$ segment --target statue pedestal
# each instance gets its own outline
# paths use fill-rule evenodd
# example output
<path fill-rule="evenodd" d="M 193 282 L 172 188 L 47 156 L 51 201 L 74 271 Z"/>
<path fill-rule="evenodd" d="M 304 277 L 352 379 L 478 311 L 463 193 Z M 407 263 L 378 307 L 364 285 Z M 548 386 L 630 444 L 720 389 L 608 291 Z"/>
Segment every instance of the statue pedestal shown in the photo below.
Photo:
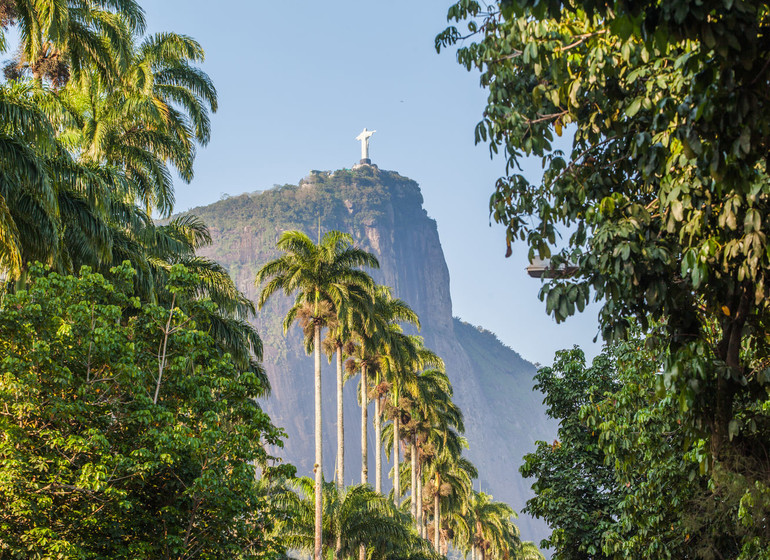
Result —
<path fill-rule="evenodd" d="M 354 170 L 360 169 L 366 167 L 376 170 L 379 169 L 377 165 L 376 164 L 372 164 L 370 159 L 366 158 L 362 159 L 360 162 L 353 165 L 352 168 Z"/>

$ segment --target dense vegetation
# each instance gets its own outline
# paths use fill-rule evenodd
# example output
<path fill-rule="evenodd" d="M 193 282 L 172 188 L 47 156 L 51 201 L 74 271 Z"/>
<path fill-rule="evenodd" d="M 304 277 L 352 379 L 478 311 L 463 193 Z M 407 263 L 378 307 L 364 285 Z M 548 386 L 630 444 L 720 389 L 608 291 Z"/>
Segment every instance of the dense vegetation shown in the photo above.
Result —
<path fill-rule="evenodd" d="M 21 42 L 0 83 L 0 347 L 0 558 L 282 558 L 290 548 L 332 558 L 429 559 L 457 550 L 475 559 L 538 558 L 540 552 L 520 539 L 511 508 L 472 488 L 478 472 L 465 455 L 464 416 L 455 403 L 443 360 L 404 328 L 420 328 L 417 313 L 367 274 L 378 261 L 356 245 L 354 237 L 322 227 L 326 219 L 358 233 L 384 216 L 389 195 L 419 199 L 416 184 L 373 167 L 312 174 L 298 186 L 282 186 L 259 199 L 268 224 L 318 225 L 317 243 L 299 231 L 272 232 L 259 242 L 275 248 L 275 257 L 254 271 L 260 307 L 279 292 L 296 297 L 284 320 L 284 332 L 297 322 L 315 363 L 316 441 L 314 480 L 299 478 L 266 450 L 281 445 L 282 434 L 256 402 L 270 392 L 261 364 L 261 339 L 247 321 L 255 309 L 220 266 L 196 254 L 211 238 L 205 224 L 192 214 L 155 224 L 151 216 L 171 217 L 174 204 L 171 172 L 191 181 L 196 146 L 209 142 L 209 114 L 218 108 L 215 87 L 198 67 L 204 51 L 194 39 L 173 32 L 145 36 L 143 11 L 134 0 L 0 0 L 0 50 L 9 50 L 5 31 L 15 27 Z M 517 238 L 554 264 L 541 296 L 557 321 L 583 309 L 592 294 L 604 303 L 599 318 L 609 347 L 589 367 L 579 349 L 566 350 L 536 376 L 550 415 L 561 424 L 557 441 L 539 443 L 522 469 L 537 491 L 526 510 L 550 522 L 554 532 L 545 542 L 559 559 L 606 558 L 770 559 L 770 423 L 768 267 L 768 160 L 769 10 L 765 3 L 742 0 L 569 1 L 503 0 L 489 6 L 463 0 L 450 7 L 449 20 L 467 25 L 467 37 L 453 26 L 437 37 L 438 48 L 475 38 L 457 51 L 460 63 L 479 70 L 490 95 L 476 138 L 505 153 L 508 173 L 497 182 L 490 206 L 493 217 L 506 226 L 507 249 Z M 323 471 L 320 393 L 321 357 L 336 359 L 338 402 L 336 483 L 328 483 Z M 344 488 L 343 383 L 357 374 L 362 408 L 361 484 Z M 523 155 L 542 157 L 545 175 L 535 186 L 516 170 Z M 374 401 L 375 485 L 369 485 L 367 403 Z M 394 457 L 392 494 L 383 495 L 383 451 Z M 572 135 L 569 154 L 553 149 L 553 136 Z M 353 213 L 345 193 L 353 187 L 365 210 Z"/>
<path fill-rule="evenodd" d="M 504 154 L 508 172 L 498 180 L 489 204 L 493 218 L 507 227 L 506 242 L 526 241 L 531 257 L 552 258 L 552 278 L 541 291 L 547 311 L 560 321 L 581 310 L 592 296 L 601 301 L 600 324 L 613 352 L 587 370 L 578 355 L 558 357 L 554 375 L 543 370 L 540 381 L 553 417 L 562 420 L 561 440 L 539 449 L 524 471 L 537 478 L 538 497 L 527 507 L 553 523 L 556 558 L 767 558 L 770 542 L 767 519 L 770 509 L 768 342 L 768 179 L 768 31 L 770 16 L 766 3 L 746 0 L 566 1 L 502 0 L 488 6 L 464 0 L 450 7 L 449 20 L 467 26 L 467 34 L 452 25 L 436 38 L 437 48 L 459 43 L 458 62 L 481 72 L 481 85 L 489 89 L 488 105 L 476 130 L 477 140 Z M 545 174 L 536 185 L 517 171 L 524 156 L 541 157 Z M 595 482 L 595 491 L 581 495 L 580 486 L 553 474 L 559 464 Z M 573 143 L 567 153 L 553 148 L 554 137 L 568 134 Z"/>
<path fill-rule="evenodd" d="M 0 558 L 227 558 L 260 557 L 283 550 L 274 533 L 275 507 L 255 479 L 258 469 L 270 476 L 292 474 L 288 467 L 274 467 L 265 445 L 280 446 L 281 434 L 254 400 L 267 390 L 257 374 L 238 368 L 229 355 L 221 355 L 209 330 L 207 301 L 198 301 L 187 311 L 144 302 L 133 295 L 135 272 L 127 263 L 111 270 L 111 281 L 85 267 L 78 278 L 45 272 L 39 265 L 30 269 L 25 289 L 4 295 L 0 317 L 1 376 L 0 381 L 0 534 Z M 196 290 L 200 278 L 178 264 L 171 271 L 167 288 L 177 295 Z"/>
<path fill-rule="evenodd" d="M 144 15 L 135 1 L 28 2 L 0 1 L 0 49 L 9 50 L 5 32 L 13 26 L 21 41 L 0 85 L 0 252 L 2 349 L 0 473 L 0 558 L 61 558 L 260 557 L 283 552 L 270 530 L 273 520 L 266 494 L 254 474 L 274 471 L 265 445 L 280 445 L 281 431 L 274 427 L 253 399 L 270 391 L 260 363 L 261 340 L 246 320 L 254 308 L 219 265 L 195 254 L 211 237 L 201 220 L 190 216 L 155 225 L 152 214 L 170 215 L 174 199 L 171 170 L 191 181 L 196 144 L 209 142 L 209 112 L 217 109 L 217 94 L 208 76 L 194 65 L 203 59 L 203 49 L 192 38 L 169 32 L 144 37 Z M 292 474 L 290 468 L 280 467 L 276 475 Z"/>
<path fill-rule="evenodd" d="M 326 350 L 338 356 L 338 378 L 343 384 L 343 355 L 355 370 L 370 371 L 372 384 L 363 372 L 362 401 L 375 398 L 377 442 L 388 440 L 396 456 L 408 448 L 411 463 L 396 461 L 393 501 L 381 493 L 381 472 L 376 487 L 327 485 L 319 463 L 312 497 L 308 483 L 266 450 L 281 447 L 283 434 L 257 404 L 271 389 L 260 364 L 263 344 L 248 320 L 255 308 L 219 265 L 196 254 L 210 239 L 209 229 L 194 214 L 170 219 L 175 204 L 171 172 L 192 181 L 196 145 L 206 145 L 210 134 L 209 113 L 217 109 L 216 89 L 196 64 L 204 59 L 198 42 L 176 32 L 144 36 L 144 14 L 135 0 L 0 1 L 0 49 L 8 52 L 7 29 L 17 30 L 21 44 L 5 67 L 0 90 L 0 268 L 4 285 L 0 301 L 0 558 L 282 558 L 289 548 L 325 550 L 339 557 L 434 559 L 453 545 L 485 555 L 537 557 L 537 550 L 520 544 L 511 509 L 471 490 L 475 468 L 462 457 L 462 421 L 440 358 L 423 347 L 419 338 L 401 333 L 400 321 L 419 322 L 408 306 L 374 283 L 359 267 L 377 263 L 342 234 L 329 232 L 326 255 L 342 249 L 342 259 L 327 276 L 272 288 L 302 289 L 286 325 L 296 319 L 315 334 L 308 343 L 320 363 L 320 329 L 327 329 Z M 356 186 L 368 209 L 348 219 L 365 226 L 378 218 L 385 196 L 373 167 L 333 174 L 316 173 L 293 191 L 293 203 L 275 210 L 302 220 L 311 197 L 317 212 L 338 219 L 352 214 L 332 191 Z M 392 173 L 383 175 L 399 196 L 420 198 L 417 186 Z M 422 516 L 423 504 L 415 489 L 425 481 L 433 515 Z M 263 279 L 282 273 L 266 264 Z M 411 488 L 410 515 L 401 501 Z M 312 253 L 315 245 L 305 237 L 304 248 Z M 433 547 L 426 537 L 432 521 Z M 278 247 L 290 253 L 297 243 Z"/>

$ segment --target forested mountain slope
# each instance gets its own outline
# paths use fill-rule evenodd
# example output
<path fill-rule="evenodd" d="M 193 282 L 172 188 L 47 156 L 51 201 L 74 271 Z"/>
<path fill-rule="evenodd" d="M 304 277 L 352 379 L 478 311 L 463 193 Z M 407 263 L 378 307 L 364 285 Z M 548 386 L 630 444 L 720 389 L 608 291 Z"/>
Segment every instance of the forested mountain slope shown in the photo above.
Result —
<path fill-rule="evenodd" d="M 492 333 L 453 318 L 448 272 L 435 223 L 422 207 L 423 200 L 417 183 L 392 171 L 383 171 L 369 165 L 355 169 L 312 173 L 298 184 L 227 198 L 211 205 L 190 210 L 210 226 L 214 242 L 204 253 L 225 265 L 241 289 L 254 300 L 259 292 L 253 281 L 258 268 L 276 254 L 275 243 L 282 230 L 301 229 L 315 239 L 319 233 L 334 229 L 351 232 L 357 244 L 377 255 L 382 268 L 371 273 L 377 282 L 392 286 L 396 295 L 409 303 L 419 313 L 426 345 L 444 358 L 455 393 L 455 401 L 464 411 L 470 449 L 467 456 L 479 467 L 481 489 L 520 511 L 529 494 L 528 485 L 517 472 L 523 454 L 532 450 L 535 439 L 552 440 L 557 427 L 545 417 L 540 394 L 531 390 L 535 367 L 499 341 Z M 274 392 L 264 405 L 276 425 L 283 426 L 289 435 L 283 456 L 298 467 L 299 474 L 310 474 L 313 461 L 313 440 L 312 361 L 303 351 L 298 327 L 284 337 L 281 326 L 289 300 L 279 298 L 268 303 L 255 320 L 265 346 L 264 361 Z M 346 386 L 346 483 L 360 481 L 360 410 L 355 392 L 358 379 L 351 379 Z M 330 479 L 335 463 L 335 408 L 333 367 L 325 363 L 324 400 L 324 471 Z M 524 539 L 538 542 L 546 530 L 545 525 L 521 516 L 519 524 Z M 373 455 L 370 451 L 369 474 L 373 473 Z"/>

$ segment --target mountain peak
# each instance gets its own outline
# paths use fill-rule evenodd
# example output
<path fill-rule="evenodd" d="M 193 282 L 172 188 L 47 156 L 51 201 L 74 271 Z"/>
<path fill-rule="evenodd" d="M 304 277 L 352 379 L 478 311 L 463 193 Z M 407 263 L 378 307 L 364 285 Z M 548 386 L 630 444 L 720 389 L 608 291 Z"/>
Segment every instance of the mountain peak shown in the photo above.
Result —
<path fill-rule="evenodd" d="M 258 294 L 253 280 L 259 267 L 276 255 L 275 243 L 283 230 L 298 229 L 315 238 L 319 229 L 350 232 L 358 246 L 377 255 L 381 268 L 371 272 L 376 282 L 389 286 L 419 314 L 425 344 L 444 359 L 458 405 L 463 409 L 470 448 L 468 456 L 479 468 L 482 486 L 519 511 L 531 493 L 517 471 L 523 455 L 533 449 L 535 439 L 551 440 L 557 428 L 545 417 L 540 395 L 531 391 L 534 366 L 500 343 L 492 333 L 453 318 L 449 285 L 450 279 L 435 221 L 427 215 L 418 183 L 394 171 L 382 170 L 372 165 L 361 165 L 354 168 L 329 171 L 313 170 L 296 185 L 285 185 L 249 195 L 235 196 L 192 211 L 210 225 L 214 243 L 202 252 L 227 267 L 239 287 L 254 301 Z M 273 386 L 273 396 L 265 404 L 265 409 L 288 434 L 284 455 L 303 475 L 312 472 L 312 363 L 304 353 L 301 332 L 293 328 L 285 337 L 281 324 L 291 301 L 281 298 L 269 302 L 254 321 L 263 339 L 265 351 L 264 364 Z M 360 422 L 354 382 L 345 388 L 346 463 L 349 476 L 360 466 Z M 335 413 L 333 375 L 324 376 L 324 433 L 333 435 Z M 544 524 L 522 516 L 519 522 L 525 540 L 537 540 L 547 533 Z M 331 437 L 324 438 L 324 467 L 332 474 L 336 450 Z M 358 482 L 357 477 L 344 482 Z"/>

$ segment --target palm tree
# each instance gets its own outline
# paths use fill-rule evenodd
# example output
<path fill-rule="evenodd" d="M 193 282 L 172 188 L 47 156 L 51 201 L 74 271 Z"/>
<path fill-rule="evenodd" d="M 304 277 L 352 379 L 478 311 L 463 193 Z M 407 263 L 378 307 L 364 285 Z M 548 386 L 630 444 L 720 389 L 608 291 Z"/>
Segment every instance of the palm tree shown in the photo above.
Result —
<path fill-rule="evenodd" d="M 408 451 L 410 460 L 409 471 L 411 478 L 409 487 L 411 491 L 410 505 L 418 531 L 422 533 L 422 512 L 421 471 L 423 448 L 429 437 L 431 430 L 442 433 L 451 428 L 464 432 L 463 416 L 461 411 L 452 400 L 452 388 L 446 373 L 438 369 L 427 369 L 417 376 L 414 383 L 405 388 L 405 394 L 403 400 L 409 420 L 401 429 L 409 445 Z"/>
<path fill-rule="evenodd" d="M 168 166 L 172 165 L 186 183 L 192 179 L 195 144 L 206 145 L 210 138 L 209 112 L 216 112 L 218 105 L 216 91 L 209 77 L 192 63 L 203 61 L 203 48 L 191 38 L 173 33 L 160 33 L 144 38 L 139 45 L 129 51 L 128 65 L 117 84 L 106 84 L 95 70 L 84 73 L 76 84 L 71 84 L 63 93 L 64 103 L 78 118 L 78 129 L 70 131 L 69 140 L 77 145 L 81 160 L 119 167 L 134 187 L 132 193 L 149 214 L 155 209 L 166 217 L 174 206 L 173 185 Z"/>
<path fill-rule="evenodd" d="M 48 80 L 56 90 L 62 87 L 69 81 L 70 76 L 79 77 L 81 70 L 93 68 L 97 70 L 105 81 L 114 81 L 127 66 L 133 33 L 142 31 L 145 27 L 144 12 L 135 0 L 38 0 L 31 2 L 24 0 L 2 0 L 2 29 L 15 24 L 18 31 L 20 42 L 20 56 L 8 70 L 14 72 L 29 71 L 37 82 Z"/>
<path fill-rule="evenodd" d="M 386 333 L 381 321 L 381 315 L 375 311 L 377 298 L 375 295 L 375 303 L 371 311 L 365 314 L 357 314 L 353 315 L 351 356 L 345 366 L 350 377 L 360 370 L 359 397 L 361 408 L 361 484 L 368 484 L 368 424 L 369 374 L 377 374 L 381 365 L 381 356 L 380 352 L 385 342 Z M 381 492 L 381 481 L 377 482 L 376 491 Z"/>
<path fill-rule="evenodd" d="M 419 317 L 403 300 L 393 297 L 390 288 L 385 286 L 376 286 L 371 307 L 365 314 L 356 314 L 353 326 L 353 334 L 356 341 L 355 352 L 348 364 L 348 369 L 350 373 L 360 370 L 362 374 L 361 404 L 362 408 L 362 483 L 368 482 L 367 470 L 368 450 L 367 436 L 368 424 L 367 412 L 369 393 L 368 374 L 372 374 L 374 378 L 375 405 L 374 418 L 375 442 L 375 490 L 382 493 L 382 466 L 380 442 L 381 438 L 381 413 L 382 397 L 386 383 L 382 383 L 381 374 L 382 368 L 387 367 L 387 354 L 392 344 L 402 332 L 401 323 L 410 324 L 420 329 Z"/>
<path fill-rule="evenodd" d="M 359 389 L 361 412 L 361 484 L 368 484 L 368 403 L 369 381 L 367 373 L 379 372 L 380 362 L 379 348 L 383 345 L 384 332 L 375 326 L 378 322 L 379 315 L 371 313 L 364 315 L 358 314 L 354 315 L 352 356 L 346 364 L 349 376 L 354 375 L 356 371 L 360 371 L 360 378 Z M 359 560 L 365 560 L 366 556 L 365 546 L 361 546 L 359 552 Z M 376 492 L 381 493 L 381 481 L 378 476 Z"/>
<path fill-rule="evenodd" d="M 545 560 L 545 558 L 533 542 L 526 541 L 521 543 L 521 547 L 516 551 L 516 560 Z"/>
<path fill-rule="evenodd" d="M 49 176 L 51 169 L 49 162 L 56 146 L 55 130 L 36 98 L 36 91 L 28 84 L 10 83 L 0 85 L 0 272 L 12 279 L 21 274 L 22 264 L 31 258 L 45 262 L 51 262 L 56 248 L 59 244 L 60 227 L 58 217 L 59 211 L 56 193 Z"/>
<path fill-rule="evenodd" d="M 18 23 L 25 48 L 32 57 L 43 35 L 61 47 L 77 50 L 87 34 L 96 31 L 109 38 L 113 58 L 120 58 L 122 73 L 107 80 L 93 63 L 86 64 L 77 53 L 66 59 L 78 67 L 78 76 L 59 92 L 40 88 L 28 80 L 14 80 L 0 86 L 0 111 L 3 117 L 0 145 L 8 172 L 0 174 L 11 181 L 13 188 L 0 184 L 0 266 L 11 276 L 18 275 L 19 263 L 38 259 L 64 271 L 77 270 L 82 263 L 102 269 L 128 258 L 140 274 L 139 284 L 152 291 L 152 256 L 145 253 L 158 237 L 149 212 L 154 208 L 169 214 L 173 203 L 173 191 L 167 164 L 175 166 L 186 180 L 192 177 L 194 142 L 205 144 L 209 137 L 208 110 L 216 111 L 216 93 L 208 77 L 190 63 L 202 60 L 203 51 L 194 40 L 173 34 L 154 35 L 134 49 L 132 31 L 143 29 L 143 15 L 133 0 L 104 0 L 33 3 L 5 0 L 2 8 L 7 20 Z M 47 15 L 44 23 L 37 20 L 44 11 Z M 144 214 L 133 203 L 142 202 Z"/>
<path fill-rule="evenodd" d="M 394 508 L 391 502 L 367 485 L 355 485 L 341 491 L 334 483 L 324 483 L 323 488 L 324 531 L 323 550 L 327 554 L 333 550 L 335 560 L 351 557 L 363 546 L 371 559 L 389 559 L 417 557 L 428 558 L 432 556 L 417 535 L 411 530 L 408 518 Z M 303 551 L 311 551 L 314 545 L 313 526 L 314 496 L 314 481 L 308 478 L 299 478 L 295 483 L 296 492 L 286 492 L 276 500 L 283 513 L 277 529 L 287 547 Z"/>
<path fill-rule="evenodd" d="M 405 301 L 393 297 L 390 288 L 381 285 L 375 295 L 375 301 L 373 315 L 375 319 L 375 326 L 381 334 L 381 338 L 383 345 L 382 366 L 386 368 L 388 364 L 387 355 L 398 341 L 401 331 L 401 324 L 410 324 L 419 330 L 421 326 L 417 315 Z M 382 367 L 378 367 L 375 372 L 375 408 L 374 412 L 375 450 L 375 487 L 378 492 L 382 492 L 382 451 L 381 447 L 382 435 L 382 399 L 388 388 L 387 383 L 383 385 L 381 377 Z"/>
<path fill-rule="evenodd" d="M 344 488 L 344 476 L 345 470 L 344 455 L 345 451 L 344 438 L 344 402 L 343 398 L 344 378 L 343 370 L 344 354 L 351 355 L 355 349 L 352 339 L 354 332 L 355 325 L 362 323 L 360 318 L 368 316 L 372 309 L 372 295 L 366 290 L 358 286 L 351 286 L 344 316 L 336 317 L 334 323 L 330 325 L 323 346 L 331 363 L 332 355 L 336 356 L 337 406 L 337 454 L 336 477 L 340 489 Z"/>
<path fill-rule="evenodd" d="M 432 448 L 432 454 L 426 457 L 426 466 L 425 475 L 427 480 L 431 480 L 432 484 L 428 489 L 428 497 L 433 499 L 433 537 L 435 550 L 440 552 L 442 518 L 441 497 L 445 498 L 448 509 L 461 510 L 463 505 L 463 500 L 469 496 L 472 489 L 472 480 L 478 476 L 475 466 L 462 455 L 462 450 L 468 447 L 467 441 L 451 427 L 444 430 L 432 428 L 429 443 Z"/>
<path fill-rule="evenodd" d="M 302 307 L 306 305 L 312 307 L 313 342 L 315 373 L 315 537 L 314 560 L 321 560 L 322 536 L 322 437 L 321 414 L 321 332 L 327 320 L 326 315 L 322 312 L 324 304 L 331 307 L 340 315 L 344 313 L 351 286 L 371 287 L 371 277 L 357 268 L 362 266 L 377 267 L 378 263 L 374 256 L 353 246 L 351 236 L 337 231 L 327 232 L 317 245 L 304 233 L 297 231 L 283 232 L 277 243 L 277 248 L 284 254 L 262 266 L 256 275 L 255 284 L 263 286 L 258 300 L 260 309 L 275 292 L 283 291 L 287 296 L 296 293 L 295 301 L 284 321 L 285 333 L 294 321 Z"/>
<path fill-rule="evenodd" d="M 0 150 L 3 156 L 0 163 L 0 267 L 5 275 L 16 279 L 21 273 L 21 263 L 38 260 L 63 272 L 71 272 L 83 263 L 97 268 L 109 259 L 111 240 L 108 222 L 112 211 L 118 208 L 117 200 L 126 189 L 119 169 L 81 163 L 73 159 L 58 130 L 68 122 L 58 110 L 58 96 L 49 91 L 36 88 L 32 83 L 12 81 L 0 86 Z M 126 209 L 130 215 L 133 209 L 122 208 L 115 220 L 126 224 L 136 224 L 132 218 L 126 219 Z"/>
<path fill-rule="evenodd" d="M 439 369 L 427 369 L 415 377 L 413 381 L 404 387 L 400 401 L 400 415 L 402 419 L 400 430 L 401 435 L 408 443 L 408 453 L 410 461 L 399 470 L 401 474 L 409 475 L 408 487 L 411 491 L 410 508 L 419 534 L 423 537 L 423 468 L 425 464 L 430 465 L 440 452 L 460 457 L 465 440 L 457 433 L 464 431 L 463 416 L 461 410 L 451 401 L 452 389 L 446 373 Z M 389 424 L 382 436 L 387 450 L 393 449 L 394 424 Z M 470 476 L 475 476 L 473 466 L 469 465 Z M 391 406 L 388 411 L 392 416 L 395 411 Z"/>
<path fill-rule="evenodd" d="M 401 499 L 400 468 L 400 448 L 403 435 L 401 429 L 402 420 L 408 422 L 409 418 L 401 402 L 401 390 L 417 392 L 416 386 L 418 373 L 425 368 L 435 368 L 443 371 L 444 367 L 443 360 L 430 350 L 424 347 L 422 338 L 418 336 L 395 333 L 390 341 L 387 363 L 386 377 L 391 387 L 391 401 L 388 406 L 387 412 L 392 421 L 392 435 L 390 439 L 391 447 L 394 457 L 393 479 L 394 483 L 394 500 L 397 506 Z M 408 405 L 411 403 L 402 403 Z"/>
<path fill-rule="evenodd" d="M 456 544 L 462 541 L 466 547 L 471 549 L 472 560 L 487 560 L 491 557 L 498 558 L 507 558 L 520 549 L 521 545 L 518 538 L 518 530 L 511 520 L 516 514 L 507 504 L 493 501 L 492 497 L 485 493 L 472 491 L 464 509 L 458 519 L 458 529 L 455 533 L 458 537 Z"/>

